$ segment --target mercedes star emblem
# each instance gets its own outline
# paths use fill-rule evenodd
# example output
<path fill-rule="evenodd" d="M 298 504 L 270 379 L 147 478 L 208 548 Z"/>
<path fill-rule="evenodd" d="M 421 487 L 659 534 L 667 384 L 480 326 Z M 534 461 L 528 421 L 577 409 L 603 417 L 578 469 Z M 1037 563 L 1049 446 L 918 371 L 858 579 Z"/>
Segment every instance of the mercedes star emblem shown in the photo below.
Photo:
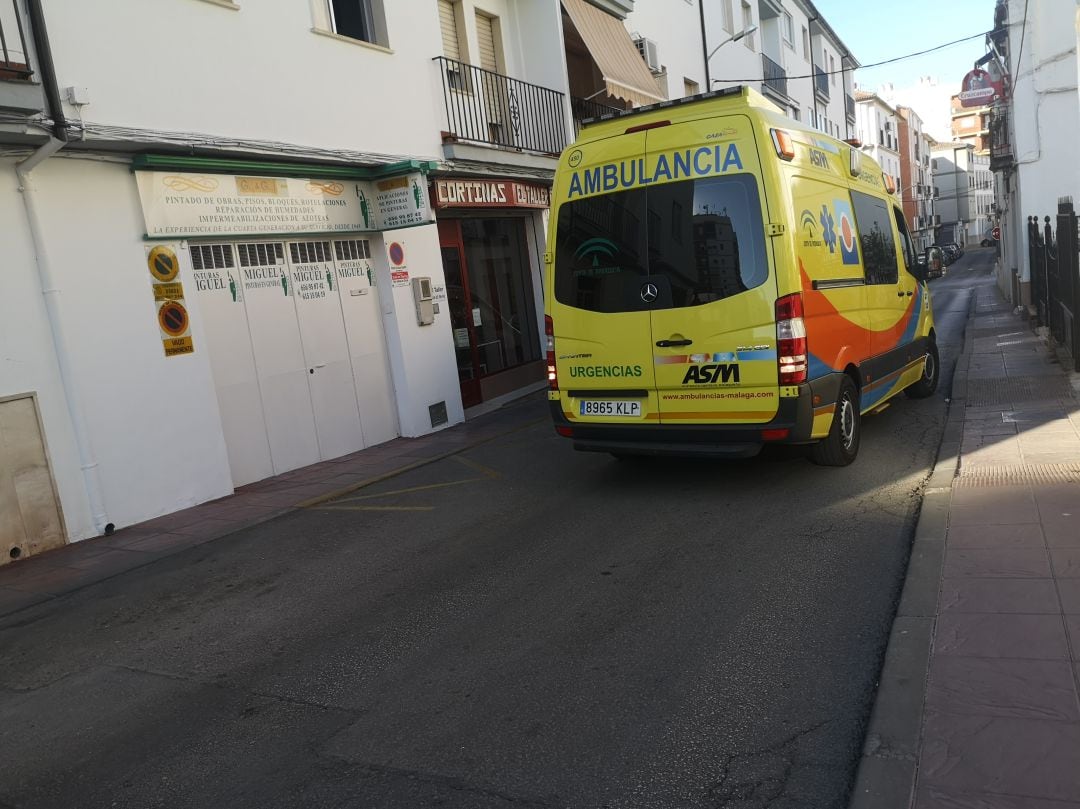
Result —
<path fill-rule="evenodd" d="M 658 298 L 658 289 L 656 285 L 652 283 L 647 283 L 641 287 L 640 296 L 644 303 L 652 303 Z"/>

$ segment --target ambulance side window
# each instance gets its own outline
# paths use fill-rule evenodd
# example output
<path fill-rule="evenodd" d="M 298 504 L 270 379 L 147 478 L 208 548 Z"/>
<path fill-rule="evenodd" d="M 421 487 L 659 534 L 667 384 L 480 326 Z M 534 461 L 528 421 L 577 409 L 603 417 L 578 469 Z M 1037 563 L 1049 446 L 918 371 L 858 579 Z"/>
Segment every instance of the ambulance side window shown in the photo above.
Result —
<path fill-rule="evenodd" d="M 891 216 L 888 205 L 872 196 L 853 190 L 851 194 L 865 270 L 865 279 L 867 284 L 897 284 L 899 279 L 898 272 L 898 261 L 893 236 Z"/>
<path fill-rule="evenodd" d="M 916 263 L 914 247 L 907 229 L 903 214 L 898 208 L 894 207 L 893 211 L 899 234 L 906 266 L 906 268 L 909 272 L 914 268 Z"/>

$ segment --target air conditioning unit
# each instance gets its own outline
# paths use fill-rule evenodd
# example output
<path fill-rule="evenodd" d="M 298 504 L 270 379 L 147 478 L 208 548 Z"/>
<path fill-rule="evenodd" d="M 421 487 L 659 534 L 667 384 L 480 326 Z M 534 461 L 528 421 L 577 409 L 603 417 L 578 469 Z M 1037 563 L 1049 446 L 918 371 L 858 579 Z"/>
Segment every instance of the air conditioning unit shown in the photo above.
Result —
<path fill-rule="evenodd" d="M 651 72 L 655 74 L 662 72 L 662 67 L 659 59 L 657 45 L 655 41 L 645 38 L 635 39 L 635 44 L 641 56 L 648 66 Z"/>

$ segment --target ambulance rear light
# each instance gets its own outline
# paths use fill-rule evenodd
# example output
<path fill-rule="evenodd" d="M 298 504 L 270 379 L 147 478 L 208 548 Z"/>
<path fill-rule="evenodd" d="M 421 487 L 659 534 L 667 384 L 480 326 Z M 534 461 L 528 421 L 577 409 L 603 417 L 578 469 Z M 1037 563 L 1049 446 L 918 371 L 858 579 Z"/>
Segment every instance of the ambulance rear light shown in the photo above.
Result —
<path fill-rule="evenodd" d="M 664 127 L 672 125 L 670 120 L 662 120 L 660 121 L 653 122 L 630 127 L 625 130 L 625 134 L 627 134 Z"/>
<path fill-rule="evenodd" d="M 545 315 L 545 331 L 546 353 L 547 377 L 550 390 L 558 390 L 558 383 L 554 344 L 554 334 L 553 321 L 550 316 Z"/>
<path fill-rule="evenodd" d="M 777 154 L 782 160 L 790 161 L 794 158 L 795 152 L 792 138 L 788 132 L 778 129 L 771 129 L 770 134 Z"/>
<path fill-rule="evenodd" d="M 559 425 L 555 427 L 556 433 L 560 436 L 569 438 L 573 438 L 573 429 L 569 426 Z"/>
<path fill-rule="evenodd" d="M 896 184 L 892 176 L 883 172 L 882 175 L 886 193 L 891 195 L 896 193 Z"/>
<path fill-rule="evenodd" d="M 779 385 L 797 385 L 807 381 L 808 371 L 808 353 L 805 324 L 803 317 L 803 305 L 801 294 L 797 293 L 777 299 L 775 306 L 775 317 L 776 321 Z"/>
<path fill-rule="evenodd" d="M 778 428 L 774 429 L 761 430 L 761 439 L 764 441 L 782 441 L 788 439 L 790 435 L 790 429 L 786 428 Z"/>

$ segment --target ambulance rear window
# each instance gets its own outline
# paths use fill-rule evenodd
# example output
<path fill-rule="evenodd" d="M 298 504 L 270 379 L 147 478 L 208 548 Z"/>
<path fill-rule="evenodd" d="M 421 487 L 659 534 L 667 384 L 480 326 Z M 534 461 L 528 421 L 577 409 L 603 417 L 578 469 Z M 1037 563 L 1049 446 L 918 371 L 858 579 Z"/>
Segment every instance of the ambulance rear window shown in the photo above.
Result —
<path fill-rule="evenodd" d="M 763 284 L 768 276 L 760 202 L 755 178 L 748 174 L 734 174 L 641 187 L 566 203 L 559 210 L 555 251 L 555 296 L 561 303 L 590 311 L 615 312 L 698 306 L 731 297 Z M 656 284 L 659 297 L 650 303 L 642 300 L 641 289 L 646 280 Z"/>

